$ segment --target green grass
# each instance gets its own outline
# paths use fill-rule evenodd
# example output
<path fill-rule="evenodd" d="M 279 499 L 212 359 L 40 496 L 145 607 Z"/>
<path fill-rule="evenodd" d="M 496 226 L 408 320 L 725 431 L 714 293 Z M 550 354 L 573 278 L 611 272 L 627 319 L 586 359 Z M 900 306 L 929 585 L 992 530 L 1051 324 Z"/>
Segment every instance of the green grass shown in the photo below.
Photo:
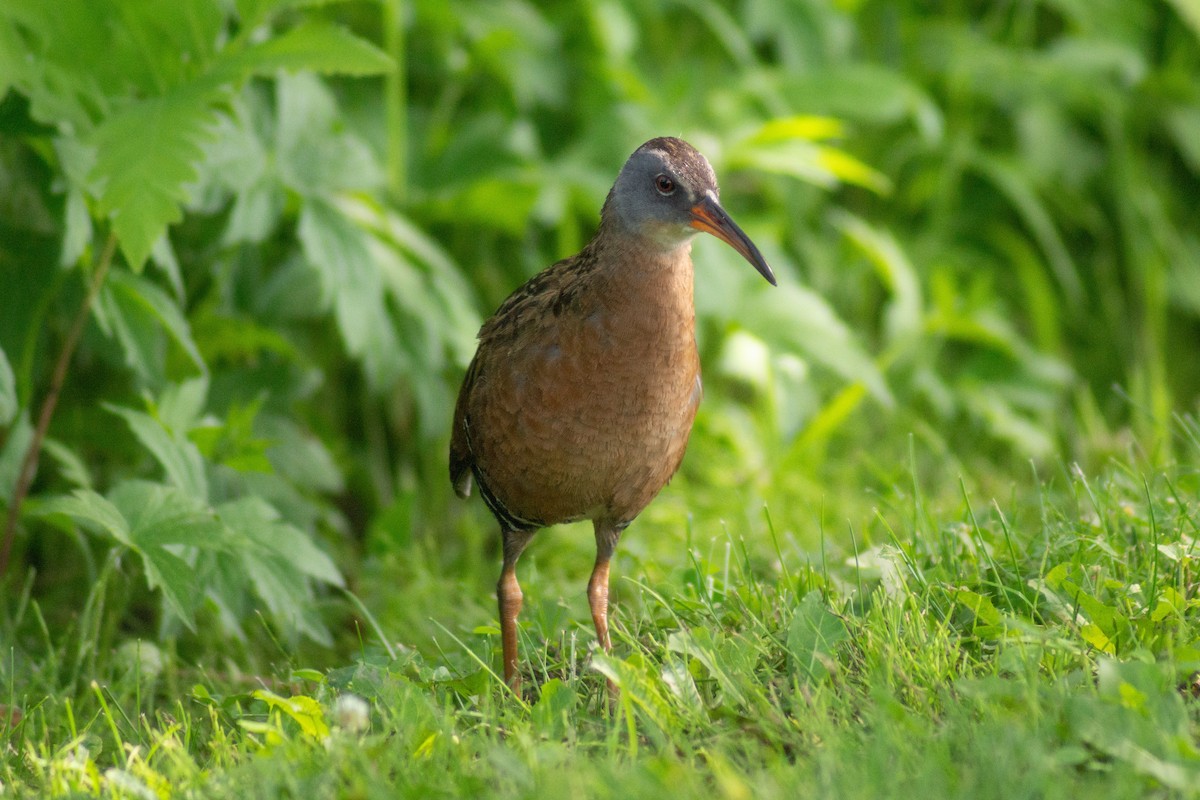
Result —
<path fill-rule="evenodd" d="M 101 608 L 85 608 L 69 635 L 45 631 L 42 652 L 25 642 L 4 654 L 2 704 L 23 712 L 0 761 L 4 795 L 20 797 L 502 797 L 1200 797 L 1200 717 L 1194 675 L 1200 664 L 1195 558 L 1200 482 L 1193 421 L 1182 420 L 1184 461 L 1160 467 L 1129 457 L 1086 474 L 1066 464 L 1052 476 L 1012 478 L 1005 498 L 979 497 L 972 478 L 925 488 L 917 475 L 883 493 L 861 496 L 854 516 L 807 548 L 801 531 L 775 529 L 765 513 L 743 529 L 710 518 L 667 529 L 649 520 L 632 526 L 615 565 L 616 635 L 613 657 L 594 654 L 583 594 L 591 536 L 573 528 L 542 533 L 520 566 L 527 597 L 522 640 L 527 692 L 512 698 L 496 678 L 498 639 L 489 587 L 494 578 L 482 516 L 463 520 L 471 553 L 446 562 L 445 550 L 418 543 L 404 566 L 382 558 L 358 577 L 358 590 L 377 614 L 362 609 L 353 656 L 314 670 L 284 641 L 274 644 L 279 661 L 248 675 L 235 666 L 255 659 L 182 654 L 149 646 L 94 653 Z M 7 632 L 36 628 L 39 606 L 24 594 L 4 605 Z M 608 703 L 604 676 L 621 685 L 620 701 Z M 91 595 L 98 604 L 113 587 L 99 586 Z M 366 700 L 363 718 L 346 694 Z"/>

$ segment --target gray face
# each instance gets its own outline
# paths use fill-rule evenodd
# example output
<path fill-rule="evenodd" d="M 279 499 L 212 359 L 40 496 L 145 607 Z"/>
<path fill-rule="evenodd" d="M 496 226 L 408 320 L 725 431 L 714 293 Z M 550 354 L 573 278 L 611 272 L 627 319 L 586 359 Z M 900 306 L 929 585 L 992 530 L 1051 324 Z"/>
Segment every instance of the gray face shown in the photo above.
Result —
<path fill-rule="evenodd" d="M 678 139 L 663 138 L 648 141 L 630 157 L 622 169 L 613 188 L 610 203 L 622 226 L 660 244 L 667 249 L 672 249 L 691 239 L 698 231 L 693 225 L 693 207 L 708 195 L 716 202 L 718 193 L 715 175 L 707 160 L 695 149 Z"/>
<path fill-rule="evenodd" d="M 774 285 L 776 280 L 771 269 L 755 245 L 720 206 L 715 175 L 707 160 L 686 142 L 672 137 L 663 137 L 647 141 L 630 157 L 622 169 L 602 211 L 602 217 L 608 222 L 664 251 L 671 251 L 685 244 L 700 231 L 710 233 L 731 246 L 752 264 L 767 281 Z"/>

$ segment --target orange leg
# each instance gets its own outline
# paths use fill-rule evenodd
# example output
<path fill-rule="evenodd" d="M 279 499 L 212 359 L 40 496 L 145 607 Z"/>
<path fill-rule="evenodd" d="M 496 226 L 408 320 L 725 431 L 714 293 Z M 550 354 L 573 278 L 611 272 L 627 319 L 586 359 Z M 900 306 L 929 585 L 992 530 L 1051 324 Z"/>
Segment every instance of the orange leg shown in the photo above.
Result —
<path fill-rule="evenodd" d="M 609 558 L 602 559 L 598 554 L 597 560 L 588 585 L 588 596 L 591 612 L 599 643 L 605 652 L 611 652 L 611 642 L 608 629 Z"/>
<path fill-rule="evenodd" d="M 501 626 L 504 676 L 505 681 L 515 692 L 519 693 L 521 681 L 518 665 L 517 619 L 523 603 L 523 594 L 516 576 L 515 568 L 517 560 L 532 536 L 532 532 L 512 531 L 502 531 L 504 558 L 500 577 L 497 587 L 498 608 Z"/>
<path fill-rule="evenodd" d="M 594 524 L 597 547 L 597 555 L 593 571 L 588 584 L 588 599 L 595 628 L 600 646 L 608 654 L 612 649 L 608 623 L 609 597 L 609 570 L 611 558 L 623 527 L 597 520 Z M 620 692 L 610 679 L 608 686 L 610 697 L 615 698 Z"/>

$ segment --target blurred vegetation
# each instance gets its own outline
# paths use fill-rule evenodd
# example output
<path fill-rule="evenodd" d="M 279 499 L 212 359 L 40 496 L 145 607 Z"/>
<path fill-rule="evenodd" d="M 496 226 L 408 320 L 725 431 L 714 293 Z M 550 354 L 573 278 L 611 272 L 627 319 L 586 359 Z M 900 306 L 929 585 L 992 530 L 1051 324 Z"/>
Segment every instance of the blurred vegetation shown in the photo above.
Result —
<path fill-rule="evenodd" d="M 1194 716 L 1172 688 L 1196 668 L 1193 544 L 1200 319 L 1200 3 L 1054 0 L 939 3 L 874 1 L 309 3 L 292 0 L 8 0 L 0 6 L 0 286 L 0 508 L 9 520 L 1 536 L 0 730 L 26 717 L 26 747 L 0 773 L 54 793 L 205 780 L 207 758 L 233 763 L 262 742 L 265 756 L 225 779 L 237 785 L 374 780 L 310 696 L 246 689 L 247 673 L 315 683 L 314 697 L 347 687 L 366 695 L 387 729 L 460 792 L 523 774 L 506 759 L 562 759 L 544 748 L 562 739 L 611 755 L 556 779 L 590 792 L 648 747 L 652 757 L 618 787 L 682 785 L 664 751 L 705 766 L 695 781 L 787 794 L 807 775 L 875 797 L 913 730 L 909 785 L 934 794 L 954 763 L 987 763 L 966 744 L 977 721 L 1014 734 L 997 763 L 1038 791 L 1070 764 L 1080 785 L 1110 786 L 1187 788 L 1195 775 Z M 535 706 L 497 705 L 479 663 L 491 652 L 497 534 L 483 504 L 452 502 L 444 465 L 451 406 L 480 321 L 522 280 L 585 243 L 617 168 L 642 140 L 680 134 L 709 155 L 723 183 L 723 200 L 782 276 L 773 290 L 716 243 L 697 243 L 697 302 L 707 393 L 683 472 L 627 535 L 617 558 L 618 656 L 592 664 L 626 688 L 616 727 L 597 724 L 600 688 L 577 679 L 576 638 L 592 539 L 571 528 L 544 532 L 526 557 L 528 654 L 543 692 Z M 314 777 L 285 768 L 314 746 L 323 757 Z M 846 772 L 865 743 L 875 772 Z M 1060 721 L 1029 732 L 1006 716 Z M 793 731 L 793 714 L 805 715 L 819 735 Z M 341 666 L 327 675 L 274 664 Z M 844 722 L 864 716 L 881 739 Z M 1051 759 L 1028 771 L 1026 749 Z"/>
<path fill-rule="evenodd" d="M 1038 475 L 1069 482 L 1068 463 L 1098 466 L 1117 453 L 1149 465 L 1172 464 L 1200 394 L 1200 3 L 1056 0 L 936 3 L 913 0 L 652 0 L 314 3 L 291 0 L 6 0 L 0 7 L 0 286 L 0 505 L 13 522 L 4 534 L 6 669 L 52 693 L 77 691 L 118 643 L 136 637 L 171 641 L 187 662 L 221 654 L 244 667 L 302 647 L 322 664 L 359 645 L 363 625 L 377 618 L 388 636 L 428 647 L 441 624 L 458 631 L 490 620 L 497 540 L 483 503 L 453 503 L 444 463 L 452 403 L 480 321 L 520 282 L 588 240 L 606 191 L 627 154 L 652 135 L 683 135 L 710 158 L 722 182 L 724 203 L 781 275 L 775 290 L 714 242 L 697 243 L 697 303 L 707 394 L 683 471 L 622 543 L 623 572 L 665 576 L 686 568 L 688 552 L 729 526 L 765 565 L 773 552 L 763 504 L 782 537 L 803 552 L 840 557 L 892 535 L 884 516 L 864 508 L 919 478 L 940 499 L 969 487 L 989 497 Z M 566 530 L 530 550 L 528 570 L 574 584 L 590 564 L 590 538 Z M 26 496 L 22 462 L 31 451 L 39 456 Z M 66 660 L 38 675 L 46 649 Z M 39 433 L 47 397 L 58 401 Z M 554 624 L 567 611 L 537 610 Z"/>

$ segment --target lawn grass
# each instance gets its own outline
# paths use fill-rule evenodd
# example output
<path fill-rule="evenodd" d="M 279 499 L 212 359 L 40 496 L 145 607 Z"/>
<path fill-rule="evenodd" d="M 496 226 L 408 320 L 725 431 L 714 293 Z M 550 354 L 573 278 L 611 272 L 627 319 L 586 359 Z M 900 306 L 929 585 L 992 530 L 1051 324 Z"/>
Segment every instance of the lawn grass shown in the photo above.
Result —
<path fill-rule="evenodd" d="M 521 567 L 528 594 L 522 639 L 527 692 L 513 698 L 495 677 L 498 643 L 488 586 L 493 565 L 483 555 L 459 578 L 451 604 L 436 555 L 418 543 L 391 595 L 432 632 L 404 641 L 385 607 L 361 608 L 360 643 L 344 661 L 312 670 L 286 642 L 258 650 L 278 655 L 254 675 L 238 671 L 236 657 L 210 658 L 152 646 L 91 653 L 101 609 L 84 609 L 71 636 L 44 634 L 45 650 L 14 646 L 5 654 L 1 703 L 24 715 L 8 736 L 0 771 L 5 796 L 214 797 L 891 797 L 1200 797 L 1200 709 L 1194 676 L 1200 664 L 1194 545 L 1199 517 L 1196 447 L 1184 441 L 1189 458 L 1157 468 L 1131 456 L 1088 473 L 1065 465 L 1054 477 L 1025 478 L 1001 501 L 972 496 L 966 482 L 929 489 L 915 479 L 882 497 L 865 498 L 849 529 L 876 530 L 874 536 L 829 533 L 812 549 L 764 515 L 754 531 L 694 519 L 648 554 L 633 542 L 617 563 L 614 655 L 596 654 L 582 602 L 589 536 L 572 530 L 545 532 Z M 359 578 L 364 597 L 382 596 L 398 573 L 383 559 Z M 6 631 L 28 630 L 39 606 L 19 598 L 6 603 Z M 620 700 L 609 703 L 605 676 L 621 686 Z M 667 536 L 635 526 L 629 536 Z"/>

